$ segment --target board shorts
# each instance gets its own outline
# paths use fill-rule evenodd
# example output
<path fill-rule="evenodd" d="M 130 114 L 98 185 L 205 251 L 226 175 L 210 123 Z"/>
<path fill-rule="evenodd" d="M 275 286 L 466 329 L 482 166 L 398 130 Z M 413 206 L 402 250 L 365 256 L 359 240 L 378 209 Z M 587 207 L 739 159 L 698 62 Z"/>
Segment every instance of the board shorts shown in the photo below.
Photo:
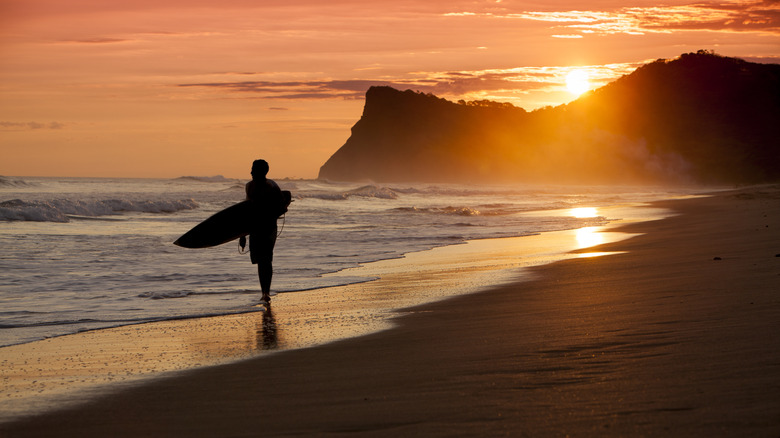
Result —
<path fill-rule="evenodd" d="M 249 236 L 250 259 L 253 264 L 264 263 L 272 263 L 273 259 L 273 253 L 277 235 L 277 226 L 275 222 L 273 224 L 254 231 Z"/>

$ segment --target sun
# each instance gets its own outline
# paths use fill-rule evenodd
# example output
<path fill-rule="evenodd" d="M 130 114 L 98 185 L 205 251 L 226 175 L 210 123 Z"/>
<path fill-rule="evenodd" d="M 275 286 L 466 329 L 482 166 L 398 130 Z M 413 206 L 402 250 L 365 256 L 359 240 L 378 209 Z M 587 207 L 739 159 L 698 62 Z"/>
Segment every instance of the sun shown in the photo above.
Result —
<path fill-rule="evenodd" d="M 590 89 L 590 85 L 588 72 L 586 70 L 576 69 L 568 73 L 566 77 L 566 86 L 569 92 L 573 94 L 578 96 L 584 93 Z"/>

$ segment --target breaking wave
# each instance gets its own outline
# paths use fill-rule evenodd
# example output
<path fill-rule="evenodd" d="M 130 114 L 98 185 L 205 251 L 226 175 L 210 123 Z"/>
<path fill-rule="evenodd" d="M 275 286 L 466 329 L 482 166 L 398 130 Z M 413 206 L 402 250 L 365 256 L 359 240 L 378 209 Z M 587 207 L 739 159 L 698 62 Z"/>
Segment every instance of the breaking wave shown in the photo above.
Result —
<path fill-rule="evenodd" d="M 389 188 L 384 187 L 380 187 L 372 185 L 368 185 L 345 192 L 346 196 L 355 196 L 369 198 L 391 199 L 395 199 L 399 196 L 395 191 Z"/>
<path fill-rule="evenodd" d="M 393 199 L 398 198 L 398 192 L 393 189 L 372 185 L 368 185 L 357 188 L 341 192 L 335 192 L 328 191 L 308 193 L 301 196 L 304 197 L 328 200 L 345 200 L 353 197 L 362 198 Z"/>
<path fill-rule="evenodd" d="M 0 176 L 0 187 L 27 187 L 36 186 L 37 184 L 32 183 L 25 181 L 22 179 L 17 179 L 9 177 L 4 176 Z"/>
<path fill-rule="evenodd" d="M 87 217 L 95 217 L 120 214 L 126 212 L 159 213 L 171 213 L 183 210 L 191 210 L 198 207 L 198 203 L 191 199 L 174 200 L 138 201 L 122 199 L 113 199 L 93 201 L 88 201 L 64 199 L 59 199 L 44 201 L 25 201 L 17 199 L 0 202 L 0 221 L 65 222 L 69 222 L 72 218 L 80 216 Z"/>

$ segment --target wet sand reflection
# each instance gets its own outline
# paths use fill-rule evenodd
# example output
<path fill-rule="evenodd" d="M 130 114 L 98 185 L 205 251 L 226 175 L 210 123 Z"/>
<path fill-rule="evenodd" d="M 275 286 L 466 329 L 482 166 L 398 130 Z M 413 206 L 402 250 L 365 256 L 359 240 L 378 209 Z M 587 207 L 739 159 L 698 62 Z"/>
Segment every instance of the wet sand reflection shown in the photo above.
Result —
<path fill-rule="evenodd" d="M 258 319 L 257 330 L 257 348 L 260 350 L 273 350 L 278 347 L 277 328 L 276 321 L 270 303 L 264 312 L 262 312 L 262 318 Z"/>

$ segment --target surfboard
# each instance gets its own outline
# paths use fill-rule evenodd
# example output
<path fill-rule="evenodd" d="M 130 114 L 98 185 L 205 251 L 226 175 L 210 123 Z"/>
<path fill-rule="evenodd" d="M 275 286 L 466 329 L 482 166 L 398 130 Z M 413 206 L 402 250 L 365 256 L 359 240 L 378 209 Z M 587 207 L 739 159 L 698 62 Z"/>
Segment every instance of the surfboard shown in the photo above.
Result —
<path fill-rule="evenodd" d="M 200 223 L 172 243 L 176 245 L 187 248 L 204 248 L 217 246 L 249 234 L 258 213 L 251 201 L 247 200 L 231 206 L 217 213 Z M 280 215 L 284 213 L 291 201 L 291 193 L 287 191 L 282 191 L 283 206 Z"/>

